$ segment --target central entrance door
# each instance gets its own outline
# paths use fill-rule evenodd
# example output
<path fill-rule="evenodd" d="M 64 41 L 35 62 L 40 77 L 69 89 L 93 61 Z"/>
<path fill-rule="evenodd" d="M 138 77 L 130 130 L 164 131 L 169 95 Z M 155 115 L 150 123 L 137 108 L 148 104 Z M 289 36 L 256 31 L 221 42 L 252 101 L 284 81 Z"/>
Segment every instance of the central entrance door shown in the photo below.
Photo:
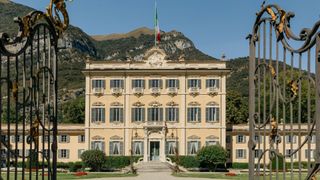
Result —
<path fill-rule="evenodd" d="M 159 154 L 160 146 L 160 142 L 158 141 L 150 141 L 150 159 L 151 161 L 155 161 L 159 160 Z"/>

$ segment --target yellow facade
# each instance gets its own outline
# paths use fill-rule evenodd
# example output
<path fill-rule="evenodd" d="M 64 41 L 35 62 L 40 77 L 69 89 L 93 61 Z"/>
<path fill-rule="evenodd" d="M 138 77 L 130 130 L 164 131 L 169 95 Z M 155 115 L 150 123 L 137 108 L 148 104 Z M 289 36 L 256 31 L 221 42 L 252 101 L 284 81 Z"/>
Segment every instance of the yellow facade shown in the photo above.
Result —
<path fill-rule="evenodd" d="M 87 61 L 86 68 L 83 72 L 86 77 L 86 121 L 85 125 L 87 144 L 88 149 L 97 148 L 102 150 L 108 155 L 139 155 L 143 157 L 144 161 L 157 160 L 165 161 L 167 155 L 172 155 L 173 149 L 181 155 L 193 154 L 207 144 L 219 144 L 225 147 L 225 117 L 226 77 L 229 71 L 223 61 L 209 60 L 167 60 L 164 51 L 154 48 L 146 53 L 143 61 Z"/>

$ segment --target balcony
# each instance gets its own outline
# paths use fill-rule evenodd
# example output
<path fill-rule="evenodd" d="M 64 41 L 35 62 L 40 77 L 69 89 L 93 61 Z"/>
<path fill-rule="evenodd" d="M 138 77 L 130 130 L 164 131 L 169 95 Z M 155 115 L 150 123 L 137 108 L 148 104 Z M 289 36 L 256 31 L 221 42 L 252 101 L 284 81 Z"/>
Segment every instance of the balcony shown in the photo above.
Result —
<path fill-rule="evenodd" d="M 154 88 L 150 88 L 150 91 L 152 95 L 160 95 L 161 93 L 161 89 L 157 87 L 152 87 Z"/>
<path fill-rule="evenodd" d="M 199 94 L 200 92 L 200 88 L 198 87 L 190 87 L 189 90 L 189 94 L 192 94 L 190 95 L 195 96 Z"/>
<path fill-rule="evenodd" d="M 216 87 L 208 87 L 207 90 L 207 94 L 211 95 L 209 96 L 214 96 L 218 95 L 218 93 L 219 89 Z"/>
<path fill-rule="evenodd" d="M 119 96 L 122 95 L 123 91 L 123 89 L 122 88 L 114 87 L 115 88 L 111 88 L 111 94 L 115 96 Z"/>
<path fill-rule="evenodd" d="M 139 95 L 143 95 L 144 91 L 144 89 L 140 87 L 137 87 L 133 88 L 133 94 L 141 96 Z"/>
<path fill-rule="evenodd" d="M 167 93 L 170 95 L 174 95 L 178 94 L 178 88 L 176 87 L 171 87 L 167 88 Z"/>
<path fill-rule="evenodd" d="M 145 128 L 161 128 L 165 127 L 165 122 L 163 121 L 147 121 L 145 124 Z"/>
<path fill-rule="evenodd" d="M 92 91 L 94 95 L 98 96 L 102 96 L 104 93 L 104 88 L 93 88 Z"/>

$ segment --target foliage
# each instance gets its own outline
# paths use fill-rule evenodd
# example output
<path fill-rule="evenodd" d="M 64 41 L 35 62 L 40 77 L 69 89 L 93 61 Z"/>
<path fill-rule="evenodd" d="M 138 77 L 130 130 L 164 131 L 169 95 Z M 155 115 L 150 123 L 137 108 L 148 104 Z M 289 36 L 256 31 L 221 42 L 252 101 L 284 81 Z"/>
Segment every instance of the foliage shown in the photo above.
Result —
<path fill-rule="evenodd" d="M 107 156 L 106 159 L 105 163 L 103 164 L 103 168 L 108 169 L 120 169 L 130 165 L 131 157 L 129 156 Z M 132 156 L 133 162 L 137 162 L 137 160 L 141 157 L 139 156 L 134 156 L 133 158 Z"/>
<path fill-rule="evenodd" d="M 63 104 L 63 122 L 66 123 L 82 124 L 84 123 L 85 115 L 85 104 L 84 97 L 81 97 Z"/>
<path fill-rule="evenodd" d="M 248 169 L 249 165 L 248 167 L 248 163 L 241 163 L 233 162 L 231 167 L 234 169 Z"/>
<path fill-rule="evenodd" d="M 102 164 L 103 165 L 106 161 L 106 157 L 103 151 L 97 150 L 86 150 L 88 151 L 84 151 L 81 155 L 81 158 L 85 166 L 90 167 L 92 171 L 97 171 L 97 172 L 101 171 Z"/>
<path fill-rule="evenodd" d="M 221 146 L 219 145 L 213 145 L 211 146 L 207 146 L 200 149 L 196 156 L 198 160 L 200 163 L 200 167 L 208 168 L 210 170 L 216 170 L 217 166 L 223 164 L 225 164 L 227 159 L 228 155 L 227 151 Z"/>
<path fill-rule="evenodd" d="M 70 172 L 76 172 L 84 168 L 84 166 L 83 162 L 69 162 L 68 164 L 69 168 L 68 166 Z"/>
<path fill-rule="evenodd" d="M 248 118 L 248 99 L 244 97 L 241 96 L 240 92 L 231 90 L 227 92 L 227 96 L 226 99 L 227 103 L 226 110 L 226 114 L 227 122 L 233 124 L 237 124 L 246 123 Z"/>
<path fill-rule="evenodd" d="M 30 150 L 30 154 L 28 158 L 27 157 L 26 167 L 29 168 L 35 168 L 37 166 L 37 162 L 38 154 L 35 150 Z"/>
<path fill-rule="evenodd" d="M 184 167 L 187 168 L 196 168 L 200 167 L 200 163 L 198 159 L 197 160 L 196 156 L 179 156 L 179 165 Z M 176 159 L 178 159 L 174 156 L 169 156 L 169 158 L 173 161 L 171 162 L 176 162 Z"/>

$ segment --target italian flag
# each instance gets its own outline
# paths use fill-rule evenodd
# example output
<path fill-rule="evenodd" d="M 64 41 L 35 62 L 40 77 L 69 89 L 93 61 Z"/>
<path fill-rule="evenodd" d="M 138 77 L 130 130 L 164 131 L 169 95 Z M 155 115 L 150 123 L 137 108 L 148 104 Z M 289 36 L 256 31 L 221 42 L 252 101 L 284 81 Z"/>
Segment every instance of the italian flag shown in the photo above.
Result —
<path fill-rule="evenodd" d="M 155 2 L 155 47 L 161 40 L 161 38 L 160 31 L 158 17 L 157 9 L 157 5 Z"/>

